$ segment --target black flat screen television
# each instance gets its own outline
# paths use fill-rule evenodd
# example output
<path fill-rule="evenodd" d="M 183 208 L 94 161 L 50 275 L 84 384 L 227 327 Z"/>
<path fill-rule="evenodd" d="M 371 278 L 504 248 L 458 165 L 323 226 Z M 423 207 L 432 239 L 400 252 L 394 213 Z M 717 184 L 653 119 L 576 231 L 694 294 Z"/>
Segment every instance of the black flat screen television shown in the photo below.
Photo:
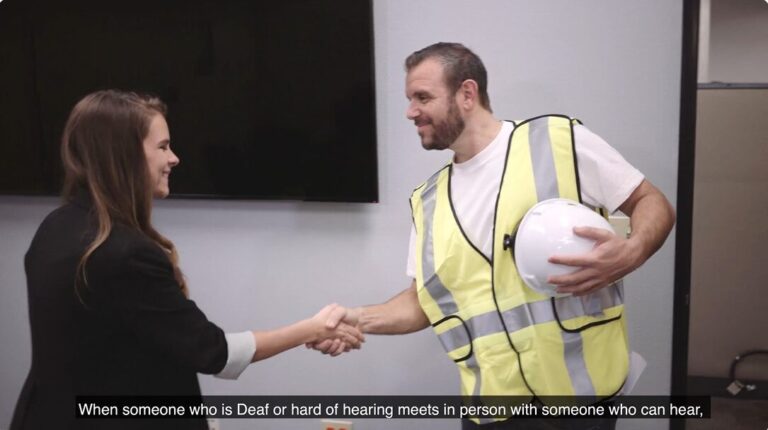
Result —
<path fill-rule="evenodd" d="M 53 195 L 60 192 L 62 173 L 59 151 L 60 136 L 69 111 L 82 96 L 95 90 L 112 88 L 158 94 L 168 105 L 172 147 L 182 161 L 171 176 L 172 196 L 211 198 L 280 199 L 319 201 L 372 202 L 378 201 L 372 6 L 371 0 L 283 0 L 271 2 L 231 0 L 133 0 L 125 2 L 86 0 L 7 0 L 0 2 L 0 194 Z"/>

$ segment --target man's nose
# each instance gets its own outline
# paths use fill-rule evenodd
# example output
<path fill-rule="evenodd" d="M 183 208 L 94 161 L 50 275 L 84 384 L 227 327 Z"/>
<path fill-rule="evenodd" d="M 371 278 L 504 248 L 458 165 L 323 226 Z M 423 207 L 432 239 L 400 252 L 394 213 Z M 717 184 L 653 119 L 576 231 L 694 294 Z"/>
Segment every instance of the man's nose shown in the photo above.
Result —
<path fill-rule="evenodd" d="M 420 112 L 413 104 L 409 104 L 409 105 L 406 111 L 406 115 L 409 120 L 413 120 L 419 116 Z"/>

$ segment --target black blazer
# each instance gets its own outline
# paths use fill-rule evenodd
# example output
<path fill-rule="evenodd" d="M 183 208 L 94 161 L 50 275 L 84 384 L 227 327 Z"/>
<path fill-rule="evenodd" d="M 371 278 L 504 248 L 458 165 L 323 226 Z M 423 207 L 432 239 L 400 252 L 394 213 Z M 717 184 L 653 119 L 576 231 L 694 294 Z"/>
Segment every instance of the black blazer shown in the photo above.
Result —
<path fill-rule="evenodd" d="M 32 344 L 31 368 L 14 411 L 11 430 L 31 429 L 108 428 L 207 428 L 205 420 L 152 422 L 145 420 L 111 420 L 75 419 L 75 395 L 201 395 L 196 373 L 219 373 L 227 362 L 227 345 L 223 331 L 208 320 L 195 303 L 184 296 L 175 280 L 171 263 L 163 250 L 143 235 L 122 225 L 115 225 L 109 238 L 91 256 L 87 264 L 87 288 L 81 292 L 82 302 L 75 293 L 75 274 L 78 263 L 95 234 L 96 225 L 87 193 L 80 193 L 74 200 L 50 213 L 39 228 L 25 257 Z"/>

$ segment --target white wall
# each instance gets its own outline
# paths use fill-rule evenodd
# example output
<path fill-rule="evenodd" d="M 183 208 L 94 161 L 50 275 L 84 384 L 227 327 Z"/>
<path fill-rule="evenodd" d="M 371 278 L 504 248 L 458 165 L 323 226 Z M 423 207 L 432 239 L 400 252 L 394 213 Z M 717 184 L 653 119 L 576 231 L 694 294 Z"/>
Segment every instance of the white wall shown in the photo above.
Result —
<path fill-rule="evenodd" d="M 383 301 L 409 284 L 404 272 L 410 217 L 407 201 L 410 191 L 448 159 L 450 154 L 422 151 L 412 124 L 406 121 L 402 62 L 409 53 L 437 41 L 461 41 L 476 51 L 484 60 L 490 76 L 490 94 L 495 113 L 501 118 L 518 119 L 542 113 L 561 112 L 575 115 L 608 140 L 665 192 L 673 203 L 676 197 L 682 1 L 553 0 L 537 2 L 518 0 L 374 0 L 380 204 L 330 204 L 275 202 L 162 201 L 155 211 L 155 225 L 177 243 L 194 298 L 210 317 L 227 330 L 274 327 L 309 315 L 331 300 L 352 305 Z M 364 350 L 334 360 L 299 349 L 251 367 L 236 383 L 200 377 L 206 394 L 458 394 L 458 375 L 429 331 L 402 337 L 369 337 Z M 56 199 L 0 197 L 0 382 L 0 428 L 8 425 L 15 400 L 29 366 L 30 349 L 22 258 L 37 224 L 56 203 Z M 648 359 L 649 367 L 635 392 L 642 394 L 668 394 L 670 371 L 674 239 L 670 239 L 655 258 L 626 280 L 632 346 Z M 401 428 L 460 428 L 457 421 L 357 421 L 358 430 Z M 319 427 L 313 420 L 260 422 L 233 420 L 223 422 L 223 429 L 269 428 L 312 429 Z M 619 425 L 624 429 L 656 429 L 666 426 L 658 421 L 632 420 Z"/>

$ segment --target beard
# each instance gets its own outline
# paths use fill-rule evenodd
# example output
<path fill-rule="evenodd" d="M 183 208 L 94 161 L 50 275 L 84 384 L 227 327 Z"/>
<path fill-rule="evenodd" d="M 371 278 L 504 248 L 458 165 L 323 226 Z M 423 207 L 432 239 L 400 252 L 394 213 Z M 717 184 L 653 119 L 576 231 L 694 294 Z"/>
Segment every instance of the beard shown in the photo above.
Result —
<path fill-rule="evenodd" d="M 465 123 L 459 112 L 455 103 L 450 103 L 448 111 L 445 120 L 433 124 L 434 132 L 431 141 L 426 141 L 422 136 L 422 145 L 424 149 L 431 150 L 441 150 L 448 149 L 453 142 L 461 135 L 465 128 Z"/>

